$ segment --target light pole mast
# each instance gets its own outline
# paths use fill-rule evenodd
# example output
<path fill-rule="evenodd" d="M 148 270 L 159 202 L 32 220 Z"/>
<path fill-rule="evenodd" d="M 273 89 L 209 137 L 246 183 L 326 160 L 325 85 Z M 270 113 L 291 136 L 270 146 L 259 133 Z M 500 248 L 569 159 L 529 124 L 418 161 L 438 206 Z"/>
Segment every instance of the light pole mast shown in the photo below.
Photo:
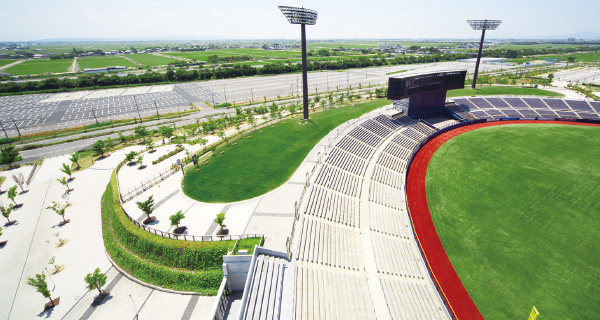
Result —
<path fill-rule="evenodd" d="M 305 25 L 315 25 L 318 15 L 317 11 L 309 9 L 283 6 L 279 6 L 279 8 L 291 24 L 301 24 L 301 36 L 302 58 L 303 95 L 303 120 L 309 120 L 308 90 L 307 68 L 306 39 Z"/>
<path fill-rule="evenodd" d="M 474 76 L 472 86 L 475 90 L 478 73 L 484 40 L 486 30 L 495 30 L 501 24 L 502 20 L 489 20 L 469 20 L 467 21 L 471 26 L 474 30 L 482 30 L 482 33 L 478 53 L 474 72 Z"/>

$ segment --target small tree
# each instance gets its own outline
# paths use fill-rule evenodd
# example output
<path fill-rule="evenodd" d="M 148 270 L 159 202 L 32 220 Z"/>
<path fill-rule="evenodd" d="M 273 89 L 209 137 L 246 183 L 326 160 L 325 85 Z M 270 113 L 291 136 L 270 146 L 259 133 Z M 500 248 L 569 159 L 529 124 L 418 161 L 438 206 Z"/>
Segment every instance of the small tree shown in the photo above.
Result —
<path fill-rule="evenodd" d="M 221 139 L 222 139 L 226 140 L 227 144 L 228 144 L 228 139 L 226 137 L 226 135 L 224 131 L 223 130 L 219 130 L 221 131 L 218 131 L 217 136 Z"/>
<path fill-rule="evenodd" d="M 200 138 L 198 142 L 202 145 L 203 149 L 205 147 L 208 142 L 208 140 L 203 138 Z"/>
<path fill-rule="evenodd" d="M 154 200 L 152 195 L 150 195 L 148 199 L 146 201 L 140 202 L 141 201 L 136 202 L 138 208 L 146 214 L 149 221 L 151 215 L 153 211 Z"/>
<path fill-rule="evenodd" d="M 175 226 L 178 228 L 181 221 L 181 220 L 185 218 L 184 213 L 183 215 L 182 210 L 179 210 L 178 212 L 170 216 L 169 218 L 171 222 L 171 226 Z"/>
<path fill-rule="evenodd" d="M 80 169 L 81 168 L 78 162 L 78 161 L 80 158 L 80 153 L 78 152 L 74 152 L 69 159 L 70 161 L 76 165 L 76 169 Z"/>
<path fill-rule="evenodd" d="M 102 140 L 97 140 L 92 146 L 92 151 L 94 151 L 95 155 L 99 155 L 103 157 L 107 149 L 107 148 L 104 141 Z"/>
<path fill-rule="evenodd" d="M 133 162 L 134 159 L 137 154 L 135 151 L 132 151 L 127 154 L 126 153 L 125 160 L 126 161 L 130 163 Z"/>
<path fill-rule="evenodd" d="M 73 191 L 73 189 L 72 189 L 68 186 L 68 182 L 66 178 L 67 177 L 63 177 L 59 179 L 56 180 L 60 183 L 64 186 L 65 186 L 66 190 L 69 191 Z"/>
<path fill-rule="evenodd" d="M 12 164 L 15 162 L 22 160 L 22 156 L 19 156 L 19 152 L 17 148 L 16 150 L 14 145 L 9 145 L 4 147 L 0 148 L 0 164 L 9 165 L 9 168 L 12 168 Z"/>
<path fill-rule="evenodd" d="M 18 174 L 13 174 L 12 177 L 16 184 L 19 186 L 23 193 L 27 192 L 28 191 L 24 189 L 25 179 L 22 173 L 16 173 Z"/>
<path fill-rule="evenodd" d="M 87 274 L 84 279 L 87 285 L 86 289 L 90 290 L 97 289 L 99 292 L 100 296 L 106 295 L 107 294 L 102 288 L 106 283 L 107 279 L 107 275 L 101 272 L 100 268 L 96 268 L 94 272 L 92 273 Z"/>
<path fill-rule="evenodd" d="M 152 151 L 154 148 L 154 144 L 152 140 L 152 138 L 148 137 L 147 137 L 144 142 L 145 146 L 146 144 L 147 149 L 148 149 Z"/>
<path fill-rule="evenodd" d="M 62 164 L 62 169 L 59 170 L 69 176 L 69 180 L 72 180 L 72 171 L 70 166 L 65 163 Z"/>
<path fill-rule="evenodd" d="M 134 127 L 134 132 L 136 135 L 137 136 L 143 139 L 147 136 L 149 135 L 149 133 L 144 126 L 139 126 L 135 128 Z"/>
<path fill-rule="evenodd" d="M 65 220 L 65 212 L 66 208 L 58 203 L 54 201 L 52 201 L 52 206 L 49 206 L 45 208 L 48 209 L 52 210 L 62 217 L 63 221 L 63 224 L 69 223 L 67 222 L 69 221 Z"/>
<path fill-rule="evenodd" d="M 220 226 L 219 230 L 217 234 L 223 234 L 224 229 L 226 226 L 224 223 L 225 217 L 225 213 L 218 213 L 216 217 L 213 221 Z"/>
<path fill-rule="evenodd" d="M 15 200 L 15 199 L 17 195 L 17 186 L 12 186 L 12 187 L 8 189 L 7 196 L 9 199 L 13 201 L 16 206 L 17 204 Z"/>
<path fill-rule="evenodd" d="M 143 157 L 144 159 L 143 155 L 139 155 L 138 154 L 137 161 L 139 165 L 139 169 L 143 169 L 144 165 L 143 167 Z"/>
<path fill-rule="evenodd" d="M 553 80 L 555 76 L 554 73 L 550 73 L 548 76 L 548 77 L 550 84 Z"/>
<path fill-rule="evenodd" d="M 8 222 L 8 224 L 12 224 L 16 221 L 11 221 L 9 218 L 11 213 L 12 213 L 14 207 L 13 204 L 9 204 L 6 208 L 1 202 L 0 204 L 0 211 L 2 214 L 2 216 L 6 218 Z"/>
<path fill-rule="evenodd" d="M 161 126 L 159 128 L 161 136 L 162 136 L 168 140 L 173 136 L 174 130 L 172 127 L 166 126 Z"/>
<path fill-rule="evenodd" d="M 236 122 L 235 124 L 235 128 L 236 130 L 241 136 L 243 139 L 243 133 L 241 131 L 241 126 L 239 122 Z"/>
<path fill-rule="evenodd" d="M 50 299 L 51 306 L 53 307 L 56 305 L 51 297 L 46 280 L 46 277 L 44 273 L 40 273 L 42 274 L 37 274 L 36 273 L 35 278 L 31 277 L 27 279 L 27 284 L 35 288 L 37 292 L 41 293 L 44 297 Z"/>

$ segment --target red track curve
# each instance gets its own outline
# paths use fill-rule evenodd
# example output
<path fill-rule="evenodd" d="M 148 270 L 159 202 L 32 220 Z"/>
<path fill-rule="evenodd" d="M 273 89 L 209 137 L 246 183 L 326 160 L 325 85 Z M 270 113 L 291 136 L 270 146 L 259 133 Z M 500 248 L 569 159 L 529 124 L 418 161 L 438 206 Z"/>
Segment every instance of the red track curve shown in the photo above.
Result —
<path fill-rule="evenodd" d="M 406 186 L 407 202 L 415 234 L 419 245 L 433 279 L 446 303 L 451 314 L 457 319 L 484 319 L 475 305 L 462 283 L 452 265 L 444 249 L 437 233 L 428 207 L 425 182 L 428 165 L 434 153 L 447 141 L 463 133 L 481 128 L 501 125 L 520 124 L 554 124 L 573 125 L 596 126 L 600 128 L 600 124 L 560 121 L 518 120 L 513 121 L 498 121 L 475 124 L 457 128 L 443 133 L 429 141 L 414 157 L 408 173 Z"/>

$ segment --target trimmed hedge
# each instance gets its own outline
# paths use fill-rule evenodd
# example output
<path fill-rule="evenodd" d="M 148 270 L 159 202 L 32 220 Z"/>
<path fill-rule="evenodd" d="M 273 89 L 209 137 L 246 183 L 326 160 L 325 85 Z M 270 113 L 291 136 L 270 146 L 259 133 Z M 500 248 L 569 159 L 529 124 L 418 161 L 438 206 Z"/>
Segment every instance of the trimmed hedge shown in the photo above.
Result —
<path fill-rule="evenodd" d="M 180 152 L 184 150 L 184 148 L 182 147 L 177 147 L 176 149 L 160 157 L 156 160 L 152 161 L 153 166 L 154 165 L 163 161 Z"/>
<path fill-rule="evenodd" d="M 102 199 L 103 236 L 107 251 L 115 263 L 121 268 L 139 280 L 165 288 L 183 291 L 199 292 L 204 294 L 215 295 L 223 278 L 222 265 L 222 258 L 234 245 L 236 241 L 230 240 L 211 242 L 197 242 L 168 239 L 147 232 L 134 225 L 126 216 L 119 201 L 114 171 Z M 254 247 L 254 243 L 260 243 L 261 238 L 243 239 L 245 245 Z"/>

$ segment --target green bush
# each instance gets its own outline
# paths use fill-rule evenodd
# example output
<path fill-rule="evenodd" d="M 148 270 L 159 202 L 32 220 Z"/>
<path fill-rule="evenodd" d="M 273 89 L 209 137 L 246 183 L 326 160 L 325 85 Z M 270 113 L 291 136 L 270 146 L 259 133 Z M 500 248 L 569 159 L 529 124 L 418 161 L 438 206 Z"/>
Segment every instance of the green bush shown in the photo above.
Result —
<path fill-rule="evenodd" d="M 231 103 L 222 103 L 214 106 L 216 107 L 214 108 L 223 108 L 228 107 L 232 105 Z"/>
<path fill-rule="evenodd" d="M 151 162 L 154 165 L 163 161 L 180 152 L 184 150 L 184 148 L 183 147 L 179 147 L 174 150 L 158 158 L 157 160 Z"/>

